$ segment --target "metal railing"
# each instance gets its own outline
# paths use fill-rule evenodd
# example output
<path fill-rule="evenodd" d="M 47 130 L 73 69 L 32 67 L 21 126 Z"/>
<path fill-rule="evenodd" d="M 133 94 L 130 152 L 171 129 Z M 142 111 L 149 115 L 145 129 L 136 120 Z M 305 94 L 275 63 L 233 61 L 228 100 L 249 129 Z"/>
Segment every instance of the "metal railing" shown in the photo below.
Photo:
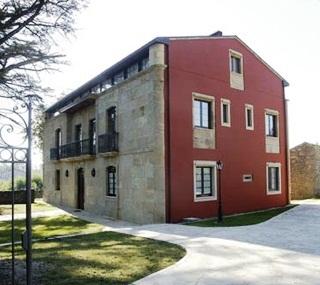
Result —
<path fill-rule="evenodd" d="M 101 153 L 110 152 L 114 152 L 118 151 L 118 133 L 116 132 L 112 132 L 114 133 L 108 133 L 101 135 L 99 135 L 98 140 L 98 152 Z"/>
<path fill-rule="evenodd" d="M 59 160 L 64 158 L 68 158 L 75 157 L 83 155 L 96 155 L 96 146 L 95 142 L 90 139 L 85 139 L 87 140 L 83 140 L 63 145 L 57 148 L 50 148 L 50 160 Z M 98 136 L 98 153 L 114 152 L 118 152 L 118 135 L 117 131 L 112 133 L 108 133 Z"/>
<path fill-rule="evenodd" d="M 87 139 L 79 141 L 63 145 L 58 148 L 54 148 L 50 149 L 50 159 L 52 160 L 56 160 L 84 155 L 95 155 L 96 153 L 96 147 L 94 142 L 90 139 Z"/>

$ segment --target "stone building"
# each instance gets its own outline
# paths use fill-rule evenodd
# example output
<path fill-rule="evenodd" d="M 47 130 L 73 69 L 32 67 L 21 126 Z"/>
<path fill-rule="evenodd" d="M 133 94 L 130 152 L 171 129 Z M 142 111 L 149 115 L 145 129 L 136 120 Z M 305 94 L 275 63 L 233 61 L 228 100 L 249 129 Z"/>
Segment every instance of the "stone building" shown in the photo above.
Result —
<path fill-rule="evenodd" d="M 307 143 L 305 142 L 295 147 L 290 150 L 290 156 L 291 178 L 291 199 L 302 199 L 311 198 L 316 196 L 320 196 L 320 146 L 318 145 Z"/>
<path fill-rule="evenodd" d="M 222 161 L 224 166 L 221 172 L 221 194 L 224 213 L 228 214 L 263 209 L 285 205 L 288 201 L 288 195 L 286 115 L 284 89 L 288 84 L 282 77 L 236 36 L 223 36 L 220 31 L 209 36 L 193 37 L 168 37 L 156 38 L 86 83 L 47 109 L 44 136 L 44 196 L 47 201 L 93 212 L 107 216 L 139 223 L 177 222 L 187 217 L 211 217 L 216 215 L 218 210 L 218 180 L 217 161 Z"/>

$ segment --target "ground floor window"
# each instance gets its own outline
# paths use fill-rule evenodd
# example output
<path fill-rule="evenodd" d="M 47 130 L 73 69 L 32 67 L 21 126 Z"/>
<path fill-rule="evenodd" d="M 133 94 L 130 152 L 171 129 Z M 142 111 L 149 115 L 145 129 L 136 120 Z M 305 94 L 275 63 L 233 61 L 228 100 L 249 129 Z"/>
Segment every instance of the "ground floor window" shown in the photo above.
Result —
<path fill-rule="evenodd" d="M 115 197 L 116 195 L 116 168 L 113 166 L 108 166 L 106 170 L 106 183 L 107 189 L 106 194 L 107 196 L 111 196 Z"/>
<path fill-rule="evenodd" d="M 273 163 L 269 162 L 271 163 L 267 163 L 267 169 L 266 173 L 267 179 L 267 194 L 277 194 L 281 193 L 281 164 L 279 163 Z"/>
<path fill-rule="evenodd" d="M 195 161 L 194 164 L 194 195 L 195 201 L 210 200 L 215 200 L 216 198 L 216 184 L 217 186 L 216 179 L 216 162 L 212 161 Z"/>
<path fill-rule="evenodd" d="M 60 170 L 57 169 L 55 173 L 55 190 L 60 190 Z"/>

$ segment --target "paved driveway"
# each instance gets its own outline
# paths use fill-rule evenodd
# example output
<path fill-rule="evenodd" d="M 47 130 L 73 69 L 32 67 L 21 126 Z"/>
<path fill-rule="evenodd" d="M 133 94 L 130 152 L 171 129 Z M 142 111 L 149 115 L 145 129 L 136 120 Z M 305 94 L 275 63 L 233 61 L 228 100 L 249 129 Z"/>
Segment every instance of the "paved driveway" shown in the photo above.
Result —
<path fill-rule="evenodd" d="M 185 285 L 216 284 L 220 285 L 229 284 L 237 285 L 244 284 L 268 284 L 272 285 L 293 284 L 320 284 L 320 201 L 301 205 L 262 224 L 250 226 L 229 228 L 205 228 L 166 224 L 131 227 L 114 229 L 114 226 L 110 229 L 125 233 L 167 241 L 183 246 L 187 251 L 187 255 L 175 265 L 135 282 L 136 285 L 152 284 L 167 285 Z"/>
<path fill-rule="evenodd" d="M 134 285 L 213 285 L 291 285 L 295 284 L 304 285 L 320 285 L 320 200 L 310 200 L 268 221 L 258 225 L 226 228 L 207 228 L 169 224 L 160 224 L 139 226 L 124 222 L 112 221 L 83 212 L 79 213 L 72 213 L 80 218 L 94 222 L 106 225 L 105 229 L 145 237 L 166 241 L 180 245 L 187 250 L 186 256 L 174 265 L 135 282 Z"/>

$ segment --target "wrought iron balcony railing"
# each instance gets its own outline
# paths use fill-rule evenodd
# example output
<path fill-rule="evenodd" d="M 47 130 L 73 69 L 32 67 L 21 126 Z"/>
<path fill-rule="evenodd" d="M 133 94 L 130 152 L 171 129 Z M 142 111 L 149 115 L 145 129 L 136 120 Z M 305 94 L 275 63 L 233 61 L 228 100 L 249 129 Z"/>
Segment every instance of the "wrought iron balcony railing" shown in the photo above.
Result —
<path fill-rule="evenodd" d="M 50 151 L 50 159 L 53 160 L 57 160 L 65 158 L 75 157 L 83 155 L 95 155 L 96 153 L 96 147 L 94 142 L 90 139 L 85 139 L 87 140 L 83 140 L 63 145 L 58 148 L 52 148 Z"/>
<path fill-rule="evenodd" d="M 98 152 L 100 153 L 113 152 L 117 152 L 118 150 L 118 133 L 116 132 L 112 132 L 114 133 L 108 133 L 101 135 L 99 135 L 98 140 Z"/>

